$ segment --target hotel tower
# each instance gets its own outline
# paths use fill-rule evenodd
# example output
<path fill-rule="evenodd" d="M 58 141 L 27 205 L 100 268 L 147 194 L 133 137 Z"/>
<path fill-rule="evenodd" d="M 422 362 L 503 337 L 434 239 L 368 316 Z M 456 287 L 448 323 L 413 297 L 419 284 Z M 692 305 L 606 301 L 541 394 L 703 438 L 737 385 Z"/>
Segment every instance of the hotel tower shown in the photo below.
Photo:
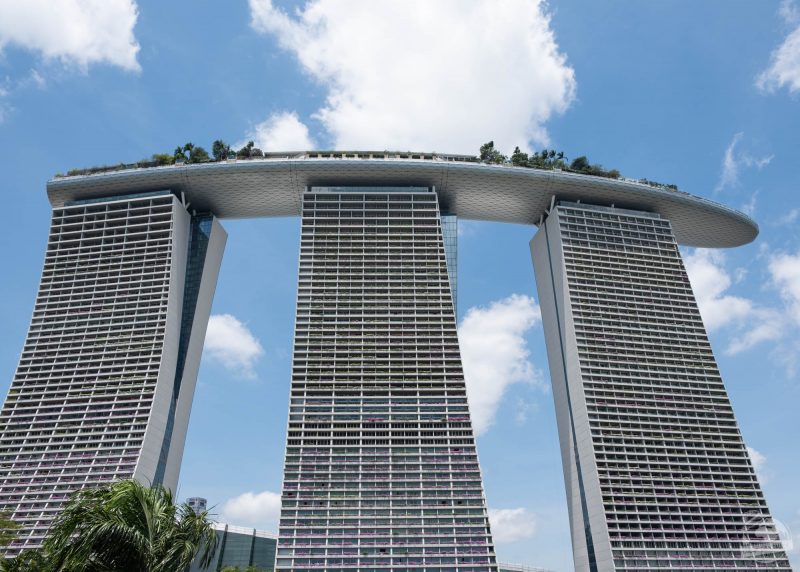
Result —
<path fill-rule="evenodd" d="M 72 201 L 54 209 L 41 280 L 30 326 L 17 370 L 0 414 L 0 510 L 10 513 L 23 530 L 7 554 L 40 545 L 52 520 L 73 491 L 132 477 L 146 483 L 160 483 L 175 491 L 199 362 L 226 234 L 212 215 L 190 214 L 177 197 L 169 191 Z"/>
<path fill-rule="evenodd" d="M 435 190 L 423 187 L 355 188 L 311 188 L 303 196 L 297 316 L 286 456 L 276 570 L 415 569 L 488 572 L 496 566 L 461 363 L 441 215 Z"/>
<path fill-rule="evenodd" d="M 759 229 L 749 217 L 722 205 L 675 190 L 627 180 L 480 163 L 472 156 L 384 152 L 273 153 L 262 159 L 103 171 L 53 179 L 47 185 L 53 216 L 39 292 L 25 345 L 0 418 L 0 507 L 23 526 L 8 555 L 40 545 L 50 523 L 71 492 L 127 477 L 176 488 L 201 351 L 226 236 L 217 219 L 300 216 L 301 230 L 295 333 L 276 568 L 282 572 L 496 572 L 497 568 L 456 331 L 456 222 L 458 218 L 536 225 L 531 247 L 553 387 L 576 570 L 791 570 L 725 391 L 677 245 L 717 248 L 734 247 L 754 241 Z"/>
<path fill-rule="evenodd" d="M 576 570 L 745 569 L 790 569 L 729 402 L 669 221 L 655 213 L 563 202 L 553 208 L 531 243 L 556 409 Z"/>

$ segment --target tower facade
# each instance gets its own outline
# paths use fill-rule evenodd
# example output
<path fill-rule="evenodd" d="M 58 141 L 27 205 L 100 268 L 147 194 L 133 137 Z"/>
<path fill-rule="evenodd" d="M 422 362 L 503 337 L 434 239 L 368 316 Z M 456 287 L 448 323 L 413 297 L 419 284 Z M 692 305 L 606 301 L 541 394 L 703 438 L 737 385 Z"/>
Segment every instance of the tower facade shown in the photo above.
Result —
<path fill-rule="evenodd" d="M 562 202 L 551 209 L 531 244 L 555 400 L 576 570 L 768 569 L 790 570 L 723 385 L 669 221 L 654 213 Z"/>
<path fill-rule="evenodd" d="M 426 570 L 472 572 L 496 571 L 495 559 L 461 363 L 442 223 L 436 191 L 427 187 L 311 187 L 303 194 L 300 266 L 289 419 L 276 570 Z"/>
<path fill-rule="evenodd" d="M 0 510 L 9 512 L 22 527 L 19 537 L 7 550 L 7 556 L 40 544 L 52 520 L 72 492 L 126 478 L 176 487 L 199 361 L 226 235 L 212 215 L 190 214 L 176 195 L 166 191 L 128 196 L 74 201 L 54 209 L 42 276 L 28 335 L 0 419 Z"/>

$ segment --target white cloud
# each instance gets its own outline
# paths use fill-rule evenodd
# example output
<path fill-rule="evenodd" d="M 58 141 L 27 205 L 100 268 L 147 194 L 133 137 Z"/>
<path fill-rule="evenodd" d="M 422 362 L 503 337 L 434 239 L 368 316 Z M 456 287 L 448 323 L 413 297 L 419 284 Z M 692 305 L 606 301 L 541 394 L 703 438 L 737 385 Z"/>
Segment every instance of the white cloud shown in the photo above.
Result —
<path fill-rule="evenodd" d="M 520 382 L 535 383 L 540 382 L 540 376 L 529 358 L 530 354 L 525 335 L 533 326 L 541 321 L 540 309 L 531 297 L 516 294 L 494 302 L 487 307 L 474 307 L 469 309 L 460 324 L 458 331 L 469 402 L 475 433 L 480 435 L 486 432 L 493 423 L 500 402 L 507 388 L 512 384 Z"/>
<path fill-rule="evenodd" d="M 755 157 L 744 151 L 737 151 L 736 147 L 741 141 L 743 137 L 743 132 L 739 132 L 734 135 L 724 154 L 721 166 L 720 178 L 714 192 L 719 192 L 725 189 L 734 188 L 739 185 L 739 174 L 742 167 L 761 169 L 769 164 L 774 156 L 770 155 L 761 157 Z M 753 209 L 755 205 L 755 196 L 752 200 Z"/>
<path fill-rule="evenodd" d="M 768 478 L 764 471 L 766 467 L 767 458 L 754 448 L 748 446 L 747 449 L 749 455 L 754 469 L 756 471 L 759 481 L 763 486 L 768 480 Z"/>
<path fill-rule="evenodd" d="M 709 332 L 725 329 L 729 329 L 729 338 L 725 353 L 732 355 L 751 349 L 766 342 L 771 342 L 771 357 L 784 366 L 789 377 L 794 377 L 800 365 L 800 253 L 774 253 L 764 252 L 767 262 L 768 280 L 762 285 L 764 290 L 776 290 L 780 295 L 782 304 L 768 303 L 757 303 L 748 298 L 727 294 L 732 283 L 731 274 L 727 269 L 725 256 L 719 251 L 696 249 L 685 254 L 684 261 L 705 326 Z M 737 269 L 735 273 L 737 283 L 744 279 L 746 272 Z"/>
<path fill-rule="evenodd" d="M 781 5 L 779 12 L 785 23 L 793 28 L 779 47 L 772 53 L 769 67 L 756 78 L 756 86 L 763 92 L 772 93 L 783 87 L 787 87 L 791 93 L 800 92 L 800 18 L 798 10 L 793 1 L 785 0 Z"/>
<path fill-rule="evenodd" d="M 755 191 L 751 196 L 747 203 L 743 204 L 741 207 L 741 211 L 751 217 L 755 215 L 757 199 L 759 191 Z"/>
<path fill-rule="evenodd" d="M 684 262 L 698 305 L 706 329 L 711 332 L 730 324 L 741 320 L 750 316 L 753 311 L 753 304 L 751 300 L 744 298 L 725 294 L 732 282 L 731 278 L 725 267 L 725 255 L 716 250 L 696 249 L 684 257 Z"/>
<path fill-rule="evenodd" d="M 750 349 L 763 342 L 780 340 L 786 330 L 786 322 L 782 312 L 770 307 L 757 304 L 748 298 L 726 294 L 732 283 L 731 273 L 726 269 L 726 259 L 723 253 L 715 250 L 695 249 L 684 256 L 685 265 L 705 327 L 709 333 L 726 328 L 731 328 L 731 335 L 725 351 L 729 355 L 737 354 Z M 738 268 L 735 274 L 738 282 L 746 273 Z"/>
<path fill-rule="evenodd" d="M 291 16 L 268 0 L 249 0 L 253 29 L 275 36 L 282 47 L 296 56 L 305 72 L 327 90 L 326 102 L 315 116 L 322 122 L 337 148 L 407 149 L 475 153 L 481 144 L 492 138 L 501 150 L 510 151 L 516 144 L 527 149 L 529 142 L 548 143 L 545 122 L 554 114 L 564 112 L 573 100 L 576 86 L 574 71 L 558 48 L 544 0 L 508 0 L 500 10 L 492 0 L 482 0 L 468 3 L 455 0 L 400 0 L 377 2 L 362 0 L 309 0 Z"/>
<path fill-rule="evenodd" d="M 515 508 L 511 509 L 488 509 L 493 539 L 496 544 L 511 543 L 516 541 L 530 538 L 534 536 L 537 528 L 535 516 L 529 512 L 526 508 Z"/>
<path fill-rule="evenodd" d="M 515 407 L 515 423 L 519 426 L 526 424 L 529 418 L 529 414 L 538 410 L 538 405 L 536 402 L 527 400 L 520 397 L 517 400 Z"/>
<path fill-rule="evenodd" d="M 738 165 L 734 157 L 734 150 L 736 145 L 743 135 L 741 132 L 736 134 L 726 150 L 723 158 L 720 179 L 715 190 L 715 193 L 727 187 L 734 186 L 738 181 Z"/>
<path fill-rule="evenodd" d="M 787 24 L 793 24 L 800 23 L 800 11 L 793 0 L 783 0 L 779 8 L 779 14 Z"/>
<path fill-rule="evenodd" d="M 779 340 L 785 333 L 787 324 L 783 315 L 779 311 L 772 308 L 755 307 L 746 322 L 741 323 L 737 334 L 733 336 L 726 349 L 727 354 L 734 355 L 750 349 L 763 342 Z"/>
<path fill-rule="evenodd" d="M 779 292 L 784 305 L 780 314 L 785 324 L 780 343 L 775 350 L 775 355 L 778 360 L 785 368 L 788 375 L 793 378 L 800 367 L 800 249 L 796 254 L 779 253 L 771 255 L 768 262 L 768 268 L 770 275 L 770 285 Z"/>
<path fill-rule="evenodd" d="M 77 66 L 85 71 L 90 64 L 106 63 L 132 71 L 140 71 L 137 55 L 140 48 L 133 32 L 138 16 L 137 3 L 132 0 L 26 0 L 0 2 L 0 51 L 11 45 L 38 53 L 46 60 L 54 60 Z"/>
<path fill-rule="evenodd" d="M 295 112 L 281 112 L 273 114 L 266 120 L 256 125 L 254 129 L 248 132 L 244 141 L 234 145 L 234 149 L 239 149 L 249 140 L 254 141 L 255 146 L 265 151 L 302 151 L 315 149 L 316 144 L 310 136 L 307 126 L 301 122 Z"/>
<path fill-rule="evenodd" d="M 212 359 L 220 362 L 227 368 L 244 377 L 251 378 L 255 376 L 254 367 L 257 360 L 263 355 L 264 351 L 260 343 L 243 323 L 229 313 L 210 317 L 206 334 L 204 353 Z"/>
<path fill-rule="evenodd" d="M 223 522 L 239 526 L 246 526 L 268 531 L 277 531 L 281 506 L 281 497 L 280 493 L 268 491 L 258 493 L 248 492 L 228 500 L 223 504 L 221 515 Z"/>
<path fill-rule="evenodd" d="M 32 68 L 26 76 L 12 80 L 8 75 L 0 85 L 0 125 L 15 111 L 14 106 L 9 101 L 20 92 L 28 88 L 45 89 L 47 82 L 43 75 L 36 69 Z"/>
<path fill-rule="evenodd" d="M 768 264 L 768 268 L 772 278 L 773 282 L 778 289 L 782 298 L 786 304 L 790 315 L 794 321 L 796 326 L 800 326 L 800 250 L 795 255 L 782 253 L 771 256 Z"/>

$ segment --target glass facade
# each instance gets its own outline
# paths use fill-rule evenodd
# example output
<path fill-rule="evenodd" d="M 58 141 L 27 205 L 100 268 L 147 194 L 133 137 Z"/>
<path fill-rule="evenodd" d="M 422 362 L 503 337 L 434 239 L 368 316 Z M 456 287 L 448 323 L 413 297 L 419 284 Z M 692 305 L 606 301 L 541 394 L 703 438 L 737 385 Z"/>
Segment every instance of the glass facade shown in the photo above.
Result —
<path fill-rule="evenodd" d="M 453 301 L 454 308 L 457 312 L 457 304 L 458 300 L 457 295 L 458 273 L 458 234 L 457 217 L 454 215 L 449 215 L 441 214 L 441 222 L 446 261 Z"/>
<path fill-rule="evenodd" d="M 432 571 L 495 572 L 496 565 L 463 375 L 437 194 L 432 190 L 405 191 L 356 188 L 304 193 L 303 204 L 299 283 L 289 421 L 276 569 L 290 571 L 425 570 Z"/>
<path fill-rule="evenodd" d="M 249 567 L 254 568 L 260 572 L 272 572 L 274 568 L 277 538 L 272 534 L 254 529 L 223 524 L 216 524 L 217 546 L 210 565 L 206 569 L 200 568 L 199 555 L 187 572 L 220 572 L 226 568 L 231 567 L 238 568 L 240 572 L 244 572 Z"/>

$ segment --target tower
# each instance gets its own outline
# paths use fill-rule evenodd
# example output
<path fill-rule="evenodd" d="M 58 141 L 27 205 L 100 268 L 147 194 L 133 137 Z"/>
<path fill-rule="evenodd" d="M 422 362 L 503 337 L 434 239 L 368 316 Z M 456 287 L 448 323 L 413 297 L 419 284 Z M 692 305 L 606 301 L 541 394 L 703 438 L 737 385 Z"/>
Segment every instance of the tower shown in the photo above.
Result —
<path fill-rule="evenodd" d="M 721 379 L 669 221 L 655 213 L 563 202 L 553 207 L 531 243 L 556 408 L 576 570 L 761 569 L 790 570 Z"/>
<path fill-rule="evenodd" d="M 175 194 L 167 191 L 72 201 L 54 209 L 41 281 L 28 335 L 0 419 L 0 510 L 8 511 L 22 527 L 20 536 L 7 550 L 9 556 L 40 544 L 49 525 L 71 492 L 125 478 L 134 478 L 147 483 L 160 483 L 175 490 L 201 352 L 226 234 L 213 215 L 190 214 Z"/>
<path fill-rule="evenodd" d="M 426 187 L 311 187 L 303 194 L 299 284 L 287 444 L 276 570 L 339 569 L 425 569 L 491 572 L 496 566 L 462 370 L 439 204 L 436 190 Z"/>

